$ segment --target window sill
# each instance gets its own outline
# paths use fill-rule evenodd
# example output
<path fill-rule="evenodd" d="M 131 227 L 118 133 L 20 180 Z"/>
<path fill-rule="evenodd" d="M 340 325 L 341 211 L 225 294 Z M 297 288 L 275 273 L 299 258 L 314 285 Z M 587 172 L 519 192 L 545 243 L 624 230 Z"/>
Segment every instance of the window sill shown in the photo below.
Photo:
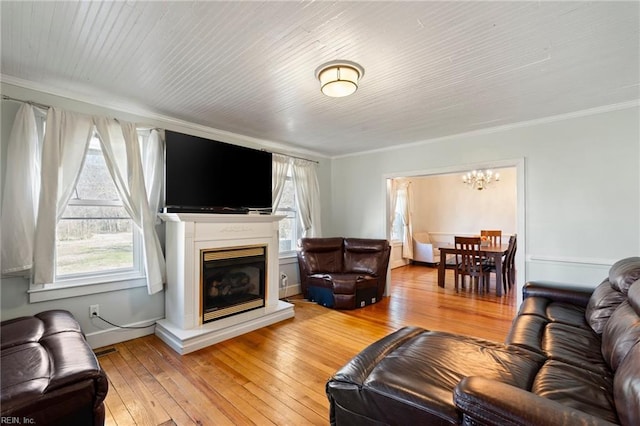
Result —
<path fill-rule="evenodd" d="M 285 264 L 298 262 L 297 261 L 297 252 L 295 251 L 292 251 L 288 252 L 283 252 L 279 254 L 279 260 L 281 264 Z"/>
<path fill-rule="evenodd" d="M 41 288 L 32 287 L 28 292 L 29 298 L 29 303 L 34 303 L 82 296 L 100 293 L 129 289 L 146 286 L 146 278 L 142 276 L 122 278 L 105 277 L 104 281 L 95 283 L 84 283 L 48 284 Z"/>

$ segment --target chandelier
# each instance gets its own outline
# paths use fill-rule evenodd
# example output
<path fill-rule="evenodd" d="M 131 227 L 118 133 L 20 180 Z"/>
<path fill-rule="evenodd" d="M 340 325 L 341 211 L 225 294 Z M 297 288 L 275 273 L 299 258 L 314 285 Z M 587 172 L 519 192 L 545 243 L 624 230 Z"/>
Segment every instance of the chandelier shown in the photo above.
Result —
<path fill-rule="evenodd" d="M 492 182 L 501 180 L 499 173 L 495 173 L 491 170 L 474 170 L 465 174 L 464 174 L 462 178 L 462 182 L 472 189 L 482 190 L 488 187 Z"/>

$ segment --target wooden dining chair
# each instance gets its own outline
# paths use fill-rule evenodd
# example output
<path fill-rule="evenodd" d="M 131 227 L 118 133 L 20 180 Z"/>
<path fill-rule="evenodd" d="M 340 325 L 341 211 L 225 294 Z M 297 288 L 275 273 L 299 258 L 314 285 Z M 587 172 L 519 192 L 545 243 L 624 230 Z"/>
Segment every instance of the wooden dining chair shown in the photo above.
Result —
<path fill-rule="evenodd" d="M 509 244 L 502 261 L 502 285 L 505 293 L 512 287 L 515 280 L 515 252 L 517 248 L 517 237 L 515 233 L 509 237 Z M 490 272 L 496 273 L 496 266 L 492 263 L 485 262 L 485 266 L 487 266 Z M 496 281 L 496 286 L 501 284 Z"/>
<path fill-rule="evenodd" d="M 516 275 L 515 264 L 515 256 L 517 249 L 517 235 L 513 234 L 510 238 L 509 245 L 505 259 L 505 264 L 503 268 L 503 277 L 507 278 L 506 282 L 509 289 L 515 284 Z"/>
<path fill-rule="evenodd" d="M 481 238 L 483 237 L 490 242 L 491 245 L 498 246 L 502 244 L 502 231 L 500 230 L 481 230 L 480 232 Z"/>
<path fill-rule="evenodd" d="M 470 285 L 475 284 L 478 291 L 486 286 L 488 289 L 490 277 L 489 267 L 485 265 L 480 253 L 481 237 L 465 237 L 457 236 L 454 237 L 456 252 L 456 260 L 457 268 L 455 271 L 455 290 L 459 291 L 459 280 L 462 279 L 462 287 L 464 287 L 466 276 L 470 277 Z"/>

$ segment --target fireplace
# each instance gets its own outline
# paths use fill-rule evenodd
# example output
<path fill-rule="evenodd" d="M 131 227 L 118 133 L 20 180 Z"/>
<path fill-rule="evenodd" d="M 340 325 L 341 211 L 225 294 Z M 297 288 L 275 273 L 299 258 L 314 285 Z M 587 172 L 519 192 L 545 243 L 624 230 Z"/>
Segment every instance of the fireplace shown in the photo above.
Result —
<path fill-rule="evenodd" d="M 218 342 L 294 317 L 294 308 L 292 304 L 279 299 L 279 255 L 278 222 L 285 216 L 273 215 L 207 214 L 202 213 L 164 213 L 159 216 L 165 221 L 165 253 L 167 268 L 167 281 L 165 289 L 165 318 L 156 322 L 156 334 L 179 354 L 186 354 Z"/>
<path fill-rule="evenodd" d="M 250 247 L 214 249 L 201 250 L 201 279 L 202 323 L 205 323 L 250 310 L 265 307 L 265 288 L 266 246 L 257 247 Z"/>

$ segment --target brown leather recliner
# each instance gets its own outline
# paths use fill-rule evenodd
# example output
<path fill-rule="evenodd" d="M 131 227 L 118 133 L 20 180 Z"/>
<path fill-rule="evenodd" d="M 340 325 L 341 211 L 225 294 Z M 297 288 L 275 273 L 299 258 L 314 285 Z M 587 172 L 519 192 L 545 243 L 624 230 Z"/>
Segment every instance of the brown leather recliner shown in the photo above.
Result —
<path fill-rule="evenodd" d="M 627 426 L 640 424 L 640 256 L 620 260 L 610 268 L 609 275 L 595 290 L 548 282 L 528 283 L 524 289 L 524 299 L 505 343 L 412 327 L 402 328 L 364 349 L 330 378 L 325 388 L 330 402 L 330 421 L 332 425 L 376 424 L 383 425 L 427 424 L 432 425 L 600 425 L 621 424 Z"/>
<path fill-rule="evenodd" d="M 388 241 L 383 239 L 371 239 L 333 237 L 329 238 L 303 238 L 299 241 L 297 254 L 303 297 L 328 307 L 339 309 L 352 309 L 372 304 L 381 300 L 385 291 L 391 246 Z"/>
<path fill-rule="evenodd" d="M 70 312 L 62 310 L 50 310 L 33 316 L 10 319 L 0 323 L 1 379 L 0 405 L 3 422 L 39 425 L 103 425 L 105 421 L 104 400 L 108 391 L 108 380 L 95 355 L 89 346 L 77 322 Z"/>

